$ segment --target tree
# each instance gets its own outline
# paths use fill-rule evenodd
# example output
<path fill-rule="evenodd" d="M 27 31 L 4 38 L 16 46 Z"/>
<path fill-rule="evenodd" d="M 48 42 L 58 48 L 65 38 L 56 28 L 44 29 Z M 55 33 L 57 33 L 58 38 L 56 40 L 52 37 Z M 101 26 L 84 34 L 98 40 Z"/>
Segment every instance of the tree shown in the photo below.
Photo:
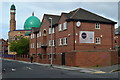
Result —
<path fill-rule="evenodd" d="M 10 51 L 13 52 L 17 52 L 17 55 L 26 54 L 28 54 L 29 50 L 29 39 L 28 38 L 20 37 L 17 36 L 17 39 L 19 40 L 15 40 L 11 42 L 10 43 Z"/>

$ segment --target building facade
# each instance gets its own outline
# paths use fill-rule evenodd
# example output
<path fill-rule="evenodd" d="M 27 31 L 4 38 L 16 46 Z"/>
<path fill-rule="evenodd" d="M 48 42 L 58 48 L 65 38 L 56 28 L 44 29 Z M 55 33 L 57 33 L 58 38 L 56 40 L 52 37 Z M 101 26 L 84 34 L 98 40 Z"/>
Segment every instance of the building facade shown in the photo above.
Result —
<path fill-rule="evenodd" d="M 8 52 L 8 41 L 3 39 L 0 39 L 0 53 L 3 54 L 7 54 Z"/>
<path fill-rule="evenodd" d="M 44 63 L 48 63 L 50 64 L 52 59 L 52 64 L 64 65 L 73 66 L 103 66 L 117 64 L 118 62 L 118 55 L 114 47 L 114 36 L 115 38 L 114 29 L 114 24 L 115 26 L 116 22 L 110 20 L 102 17 L 98 15 L 88 11 L 81 8 L 78 8 L 78 9 L 71 11 L 68 13 L 61 13 L 61 15 L 60 16 L 54 15 L 45 14 L 43 17 L 42 23 L 39 29 L 40 30 L 33 29 L 31 33 L 30 46 L 30 55 L 33 55 L 36 62 Z"/>
<path fill-rule="evenodd" d="M 16 9 L 14 4 L 12 4 L 10 8 L 10 31 L 8 33 L 8 45 L 9 43 L 8 48 L 8 54 L 17 54 L 14 52 L 10 52 L 10 47 L 9 49 L 10 45 L 10 42 L 14 40 L 18 40 L 18 36 L 26 37 L 29 38 L 29 35 L 27 35 L 31 32 L 31 28 L 34 27 L 40 27 L 41 22 L 40 21 L 35 15 L 34 17 L 34 12 L 31 14 L 33 15 L 26 19 L 26 20 L 24 24 L 24 29 L 20 30 L 16 30 L 16 22 L 15 17 L 16 13 Z"/>

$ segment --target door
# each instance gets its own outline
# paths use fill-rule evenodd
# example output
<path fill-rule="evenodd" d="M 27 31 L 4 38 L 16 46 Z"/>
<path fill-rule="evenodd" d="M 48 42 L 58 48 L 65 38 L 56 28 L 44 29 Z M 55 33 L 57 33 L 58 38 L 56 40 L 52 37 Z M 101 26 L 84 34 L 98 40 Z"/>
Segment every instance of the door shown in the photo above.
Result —
<path fill-rule="evenodd" d="M 65 53 L 62 53 L 62 58 L 61 56 L 62 60 L 62 65 L 65 65 Z"/>

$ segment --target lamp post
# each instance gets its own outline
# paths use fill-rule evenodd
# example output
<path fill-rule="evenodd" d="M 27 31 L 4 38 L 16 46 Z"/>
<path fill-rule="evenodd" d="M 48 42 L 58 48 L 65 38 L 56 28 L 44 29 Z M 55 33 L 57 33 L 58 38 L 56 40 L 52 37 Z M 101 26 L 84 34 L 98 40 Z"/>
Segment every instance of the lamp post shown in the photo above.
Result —
<path fill-rule="evenodd" d="M 51 22 L 51 44 L 52 42 L 52 18 L 51 17 L 49 18 Z M 50 66 L 52 67 L 52 44 L 51 45 L 51 60 L 50 64 L 51 64 Z"/>

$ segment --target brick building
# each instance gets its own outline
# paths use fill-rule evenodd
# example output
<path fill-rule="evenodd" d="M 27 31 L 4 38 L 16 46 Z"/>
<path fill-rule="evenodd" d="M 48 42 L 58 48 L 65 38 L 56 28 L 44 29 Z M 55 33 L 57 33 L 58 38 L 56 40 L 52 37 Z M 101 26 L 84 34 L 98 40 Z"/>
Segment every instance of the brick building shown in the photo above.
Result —
<path fill-rule="evenodd" d="M 9 53 L 8 52 L 8 41 L 3 39 L 0 39 L 0 53 L 5 54 Z"/>
<path fill-rule="evenodd" d="M 114 25 L 117 23 L 93 13 L 88 11 L 81 8 L 78 8 L 78 9 L 71 11 L 68 13 L 61 13 L 61 15 L 60 16 L 56 15 L 45 14 L 43 17 L 42 23 L 40 27 L 41 28 L 36 28 L 32 29 L 30 43 L 30 55 L 33 55 L 36 62 L 45 63 L 50 63 L 51 57 L 52 54 L 52 63 L 55 64 L 73 66 L 103 66 L 117 64 L 118 62 L 118 55 L 114 48 L 114 36 L 115 38 L 114 29 Z M 52 24 L 52 30 L 51 27 L 51 22 Z M 52 40 L 51 38 L 52 36 Z"/>
<path fill-rule="evenodd" d="M 21 29 L 16 30 L 16 19 L 15 21 L 16 16 L 15 18 L 16 12 L 16 8 L 14 4 L 12 4 L 10 8 L 10 31 L 8 33 L 8 44 L 12 41 L 14 40 L 18 40 L 18 36 L 29 37 L 29 35 L 27 35 L 31 32 L 31 28 L 34 27 L 40 27 L 41 22 L 40 21 L 35 15 L 34 17 L 34 13 L 33 11 L 32 16 L 28 17 L 25 22 L 24 25 L 24 29 L 20 30 Z M 10 45 L 8 45 L 8 50 L 8 54 L 17 54 L 14 52 L 10 52 L 10 48 L 9 50 Z"/>
<path fill-rule="evenodd" d="M 114 36 L 115 41 L 115 45 L 119 45 L 120 47 L 120 26 L 119 26 L 116 31 L 115 34 L 115 38 Z"/>

